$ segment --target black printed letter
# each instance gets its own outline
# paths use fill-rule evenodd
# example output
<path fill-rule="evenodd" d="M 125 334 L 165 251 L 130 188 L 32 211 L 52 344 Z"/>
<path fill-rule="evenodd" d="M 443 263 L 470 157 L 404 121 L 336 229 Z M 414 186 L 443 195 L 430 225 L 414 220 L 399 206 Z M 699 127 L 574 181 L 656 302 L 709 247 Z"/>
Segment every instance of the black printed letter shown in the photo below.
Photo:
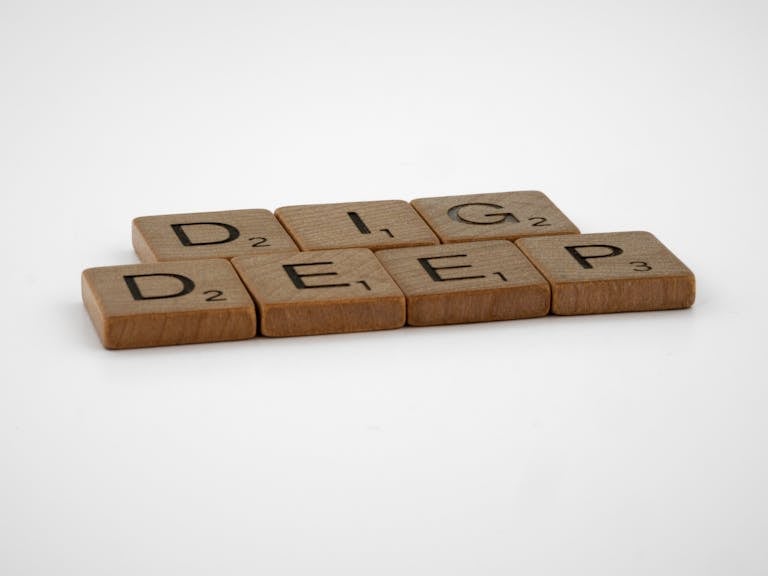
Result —
<path fill-rule="evenodd" d="M 348 216 L 355 225 L 358 230 L 361 234 L 371 234 L 371 231 L 362 219 L 357 212 L 347 212 Z"/>
<path fill-rule="evenodd" d="M 189 278 L 180 274 L 166 273 L 158 273 L 154 274 L 148 274 L 126 275 L 122 276 L 134 300 L 140 301 L 146 300 L 172 298 L 182 296 L 193 291 L 195 287 L 194 282 Z M 145 278 L 147 277 L 167 277 L 174 278 L 180 281 L 182 285 L 181 290 L 175 293 L 162 295 L 146 296 L 143 294 L 135 278 Z"/>
<path fill-rule="evenodd" d="M 334 276 L 339 275 L 335 272 L 327 272 L 304 274 L 299 274 L 295 268 L 307 266 L 333 265 L 333 262 L 314 262 L 312 263 L 307 263 L 283 265 L 283 267 L 296 288 L 303 289 L 330 287 L 341 287 L 350 286 L 349 283 L 323 284 L 307 285 L 302 278 L 318 276 Z"/>
<path fill-rule="evenodd" d="M 565 248 L 578 263 L 585 269 L 592 269 L 593 267 L 588 259 L 603 258 L 617 256 L 623 253 L 622 249 L 616 246 L 600 244 L 594 244 L 592 245 L 588 245 L 566 246 Z M 609 253 L 590 255 L 585 255 L 579 252 L 579 249 L 584 249 L 587 248 L 603 248 L 609 250 Z"/>
<path fill-rule="evenodd" d="M 430 260 L 449 258 L 467 257 L 467 254 L 453 254 L 455 255 L 438 256 L 434 257 L 418 258 L 419 262 L 433 281 L 437 282 L 444 281 L 448 281 L 468 279 L 476 279 L 483 278 L 486 276 L 482 275 L 444 278 L 439 274 L 438 270 L 469 268 L 473 266 L 469 265 L 464 265 L 437 267 L 432 266 Z"/>
<path fill-rule="evenodd" d="M 227 243 L 235 240 L 239 237 L 240 233 L 238 229 L 230 224 L 215 222 L 196 222 L 192 223 L 172 224 L 170 225 L 179 239 L 184 246 L 190 246 L 211 245 Z M 228 234 L 226 238 L 219 240 L 200 242 L 195 242 L 191 240 L 183 228 L 191 226 L 217 226 L 226 230 Z"/>
<path fill-rule="evenodd" d="M 474 206 L 502 209 L 503 207 L 495 204 L 485 203 L 468 203 L 455 206 L 448 210 L 448 216 L 455 221 L 469 224 L 486 225 L 498 224 L 504 222 L 519 223 L 519 221 L 511 212 L 491 213 L 482 215 L 490 218 L 499 217 L 489 221 L 481 221 L 471 220 L 463 216 L 460 212 L 463 208 Z"/>

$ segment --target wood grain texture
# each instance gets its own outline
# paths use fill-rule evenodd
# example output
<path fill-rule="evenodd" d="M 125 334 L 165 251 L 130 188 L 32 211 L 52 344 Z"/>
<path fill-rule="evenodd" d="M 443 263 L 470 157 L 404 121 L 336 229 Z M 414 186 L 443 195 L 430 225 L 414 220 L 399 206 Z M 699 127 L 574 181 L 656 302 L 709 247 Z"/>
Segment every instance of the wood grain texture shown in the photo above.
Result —
<path fill-rule="evenodd" d="M 82 273 L 82 299 L 104 346 L 111 349 L 117 349 L 245 339 L 256 335 L 256 315 L 254 303 L 230 263 L 223 259 L 175 262 L 89 268 Z"/>
<path fill-rule="evenodd" d="M 414 199 L 411 204 L 434 231 L 443 243 L 449 243 L 495 239 L 515 240 L 520 237 L 579 233 L 578 229 L 554 204 L 546 195 L 538 191 L 519 191 Z"/>
<path fill-rule="evenodd" d="M 233 257 L 260 253 L 295 252 L 299 249 L 271 212 L 263 209 L 249 209 L 226 211 L 149 216 L 133 219 L 132 238 L 134 249 L 142 262 L 155 262 Z"/>
<path fill-rule="evenodd" d="M 439 244 L 438 240 L 430 228 L 407 202 L 399 200 L 386 200 L 329 204 L 290 206 L 278 208 L 274 213 L 302 250 L 312 250 L 361 247 L 373 250 L 398 247 Z"/>
<path fill-rule="evenodd" d="M 405 297 L 369 249 L 346 249 L 233 258 L 233 263 L 258 306 L 261 333 L 266 336 L 291 336 L 348 332 L 399 328 L 405 324 Z"/>
<path fill-rule="evenodd" d="M 406 295 L 407 323 L 414 326 L 423 326 L 538 317 L 548 314 L 550 305 L 550 288 L 546 280 L 510 241 L 499 240 L 424 247 L 406 248 L 379 251 L 375 254 Z"/>
<path fill-rule="evenodd" d="M 516 244 L 549 281 L 552 291 L 552 312 L 561 315 L 587 314 L 686 308 L 692 306 L 695 298 L 695 279 L 693 273 L 653 235 L 647 232 L 606 233 L 519 239 Z"/>

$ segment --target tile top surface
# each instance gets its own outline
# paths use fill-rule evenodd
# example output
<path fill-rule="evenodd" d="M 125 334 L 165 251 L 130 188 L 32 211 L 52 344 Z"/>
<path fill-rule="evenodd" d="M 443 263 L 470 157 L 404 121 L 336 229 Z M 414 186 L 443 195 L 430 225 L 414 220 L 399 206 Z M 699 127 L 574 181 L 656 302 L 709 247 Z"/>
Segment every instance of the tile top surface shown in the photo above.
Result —
<path fill-rule="evenodd" d="M 298 247 L 270 211 L 263 209 L 239 210 L 138 217 L 133 221 L 132 236 L 134 248 L 140 259 L 145 262 L 222 258 L 263 253 L 298 251 Z"/>
<path fill-rule="evenodd" d="M 406 248 L 380 251 L 375 254 L 407 295 L 425 295 L 461 291 L 484 290 L 531 284 L 546 284 L 545 279 L 513 243 L 503 240 L 495 240 L 466 243 L 462 243 L 425 247 Z"/>
<path fill-rule="evenodd" d="M 376 201 L 278 207 L 275 214 L 292 236 L 302 250 L 313 250 L 343 248 L 368 248 L 372 250 L 387 248 L 438 244 L 438 239 L 430 228 L 407 202 L 399 200 Z"/>
<path fill-rule="evenodd" d="M 638 231 L 609 233 L 586 234 L 540 238 L 524 238 L 517 241 L 518 245 L 550 279 L 560 282 L 573 282 L 615 279 L 633 279 L 676 276 L 692 276 L 692 272 L 665 246 L 651 233 Z"/>
<path fill-rule="evenodd" d="M 579 233 L 578 228 L 540 191 L 518 191 L 415 199 L 411 203 L 432 228 L 443 243 L 496 239 L 514 240 L 520 237 Z"/>

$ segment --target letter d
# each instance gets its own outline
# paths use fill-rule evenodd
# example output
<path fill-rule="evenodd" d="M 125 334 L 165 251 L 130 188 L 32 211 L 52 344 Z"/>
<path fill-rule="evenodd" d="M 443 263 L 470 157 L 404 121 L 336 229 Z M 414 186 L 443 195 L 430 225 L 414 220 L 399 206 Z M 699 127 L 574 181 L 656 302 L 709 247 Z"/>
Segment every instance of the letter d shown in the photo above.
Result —
<path fill-rule="evenodd" d="M 148 274 L 126 275 L 122 276 L 134 300 L 138 301 L 145 300 L 173 298 L 185 295 L 193 291 L 195 287 L 194 282 L 189 278 L 180 274 L 166 273 L 158 273 L 154 274 Z M 181 281 L 181 289 L 176 293 L 161 295 L 145 296 L 142 292 L 136 280 L 138 278 L 145 278 L 148 277 L 169 277 Z"/>
<path fill-rule="evenodd" d="M 229 224 L 216 222 L 194 222 L 192 223 L 171 224 L 171 227 L 181 242 L 185 246 L 192 246 L 211 245 L 227 243 L 236 240 L 240 235 L 239 229 Z M 192 226 L 217 226 L 227 231 L 227 237 L 223 239 L 210 241 L 196 242 L 190 239 L 184 228 Z"/>

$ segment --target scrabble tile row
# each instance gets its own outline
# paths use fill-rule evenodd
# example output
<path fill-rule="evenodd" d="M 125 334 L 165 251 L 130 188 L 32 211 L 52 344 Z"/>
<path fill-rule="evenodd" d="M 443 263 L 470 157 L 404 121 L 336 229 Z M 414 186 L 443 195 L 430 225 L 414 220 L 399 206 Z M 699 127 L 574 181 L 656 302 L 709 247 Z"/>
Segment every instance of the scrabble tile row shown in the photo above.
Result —
<path fill-rule="evenodd" d="M 265 252 L 226 259 L 185 260 L 87 269 L 82 275 L 83 299 L 105 347 L 124 348 L 252 338 L 258 332 L 265 336 L 288 336 L 399 328 L 406 324 L 420 326 L 540 317 L 552 312 L 561 315 L 685 308 L 693 304 L 696 283 L 690 270 L 647 231 L 594 234 L 570 234 L 502 240 L 486 240 L 382 249 L 354 248 Z"/>
<path fill-rule="evenodd" d="M 580 233 L 578 229 L 543 192 L 523 191 L 416 199 L 409 203 L 399 200 L 375 201 L 280 207 L 273 213 L 263 209 L 140 217 L 134 220 L 132 234 L 134 248 L 142 262 L 222 258 L 268 253 L 350 248 L 366 248 L 376 251 L 384 249 L 498 239 L 514 240 L 523 237 Z"/>

